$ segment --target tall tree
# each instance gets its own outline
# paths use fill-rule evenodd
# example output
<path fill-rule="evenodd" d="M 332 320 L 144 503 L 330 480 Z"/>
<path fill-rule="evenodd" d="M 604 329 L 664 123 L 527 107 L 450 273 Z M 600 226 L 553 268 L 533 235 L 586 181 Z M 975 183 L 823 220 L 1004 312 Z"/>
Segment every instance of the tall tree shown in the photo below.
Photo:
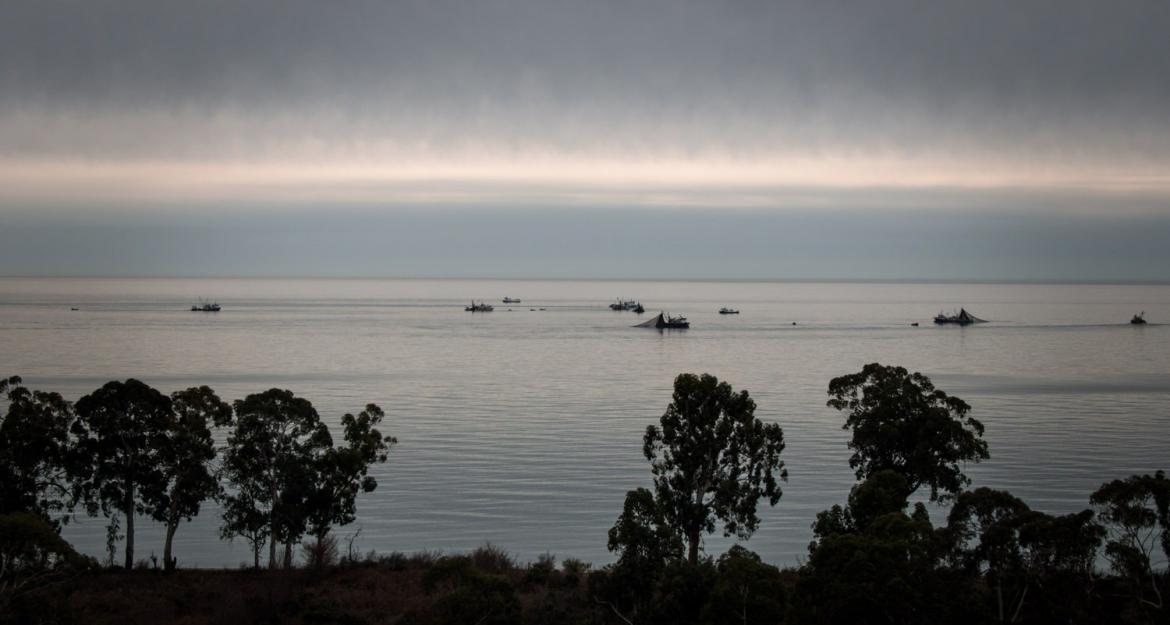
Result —
<path fill-rule="evenodd" d="M 1131 580 L 1135 599 L 1138 603 L 1161 610 L 1165 605 L 1158 579 L 1152 568 L 1152 562 L 1159 544 L 1165 557 L 1170 560 L 1170 481 L 1162 470 L 1152 475 L 1134 475 L 1128 478 L 1105 483 L 1091 495 L 1090 501 L 1097 511 L 1098 517 L 1108 529 L 1110 536 L 1105 551 L 1116 573 Z M 1144 589 L 1147 579 L 1152 593 L 1152 599 L 1147 599 Z"/>
<path fill-rule="evenodd" d="M 139 380 L 129 379 L 124 382 L 112 381 L 78 401 L 76 405 L 77 417 L 72 426 L 76 441 L 74 457 L 79 486 L 87 502 L 91 514 L 96 514 L 98 507 L 107 514 L 117 512 L 125 515 L 125 566 L 130 569 L 134 564 L 135 514 L 150 512 L 148 494 L 160 490 L 165 481 L 161 451 L 165 446 L 172 418 L 171 399 Z"/>
<path fill-rule="evenodd" d="M 36 514 L 56 528 L 58 520 L 54 517 L 67 512 L 71 505 L 68 469 L 69 429 L 74 417 L 73 407 L 58 394 L 31 390 L 23 386 L 20 377 L 0 379 L 0 394 L 6 395 L 8 403 L 7 411 L 0 419 L 0 514 L 27 512 Z"/>
<path fill-rule="evenodd" d="M 787 480 L 787 473 L 780 455 L 785 446 L 782 429 L 776 424 L 766 424 L 755 418 L 755 403 L 746 391 L 734 392 L 730 385 L 710 375 L 681 374 L 675 379 L 673 399 L 660 421 L 660 427 L 649 425 L 644 437 L 644 456 L 651 462 L 656 497 L 666 519 L 688 542 L 688 562 L 697 564 L 699 544 L 704 533 L 715 532 L 716 521 L 722 521 L 725 535 L 747 540 L 758 526 L 757 505 L 761 497 L 774 506 L 783 495 L 778 480 Z"/>
<path fill-rule="evenodd" d="M 251 528 L 259 515 L 266 518 L 270 568 L 277 568 L 276 543 L 286 544 L 286 550 L 303 536 L 308 518 L 306 500 L 314 486 L 314 470 L 332 444 L 331 436 L 311 403 L 287 390 L 271 389 L 234 402 L 235 424 L 224 454 L 223 471 L 233 491 L 226 496 L 223 532 L 224 536 L 247 535 L 236 531 Z M 255 539 L 249 538 L 255 547 Z"/>
<path fill-rule="evenodd" d="M 218 494 L 220 489 L 212 463 L 217 455 L 211 430 L 212 426 L 221 427 L 229 424 L 232 416 L 231 406 L 221 400 L 207 385 L 175 392 L 171 395 L 173 415 L 159 452 L 159 459 L 163 480 L 157 484 L 157 488 L 146 493 L 152 519 L 165 525 L 164 566 L 167 571 L 174 570 L 176 562 L 173 556 L 173 538 L 181 521 L 190 519 L 199 513 L 202 502 Z"/>
<path fill-rule="evenodd" d="M 858 479 L 864 479 L 882 470 L 893 470 L 907 478 L 908 495 L 924 485 L 930 486 L 931 500 L 938 500 L 940 490 L 955 494 L 971 481 L 962 471 L 961 463 L 976 462 L 989 458 L 988 447 L 983 439 L 984 427 L 978 420 L 968 416 L 970 405 L 935 388 L 929 379 L 920 373 L 910 373 L 904 368 L 871 363 L 859 372 L 830 380 L 828 406 L 848 413 L 843 429 L 852 429 L 850 466 L 855 469 Z"/>
<path fill-rule="evenodd" d="M 386 462 L 390 447 L 397 443 L 396 438 L 383 435 L 377 427 L 385 414 L 376 404 L 369 404 L 356 416 L 348 413 L 342 417 L 345 445 L 328 448 L 317 463 L 316 478 L 307 503 L 310 533 L 319 541 L 323 541 L 333 525 L 343 526 L 352 522 L 356 515 L 356 498 L 359 492 L 371 492 L 377 488 L 377 480 L 368 474 L 372 464 Z"/>

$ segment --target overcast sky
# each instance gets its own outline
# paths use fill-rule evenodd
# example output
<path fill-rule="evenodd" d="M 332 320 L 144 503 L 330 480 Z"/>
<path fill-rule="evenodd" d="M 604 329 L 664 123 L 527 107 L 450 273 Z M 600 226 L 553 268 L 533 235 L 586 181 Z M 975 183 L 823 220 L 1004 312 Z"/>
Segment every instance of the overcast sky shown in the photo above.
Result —
<path fill-rule="evenodd" d="M 506 0 L 392 2 L 4 0 L 0 13 L 0 274 L 720 277 L 1170 280 L 1170 3 L 1163 1 L 869 2 Z"/>

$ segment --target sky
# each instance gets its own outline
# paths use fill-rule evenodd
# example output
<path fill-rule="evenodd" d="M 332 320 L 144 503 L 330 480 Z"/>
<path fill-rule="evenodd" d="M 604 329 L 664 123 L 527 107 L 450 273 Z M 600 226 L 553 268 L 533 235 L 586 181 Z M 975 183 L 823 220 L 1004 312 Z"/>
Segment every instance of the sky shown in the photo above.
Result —
<path fill-rule="evenodd" d="M 0 275 L 612 277 L 616 278 L 1078 280 L 1170 281 L 1170 4 L 1163 1 L 926 1 L 600 0 L 342 1 L 3 0 L 0 4 Z"/>

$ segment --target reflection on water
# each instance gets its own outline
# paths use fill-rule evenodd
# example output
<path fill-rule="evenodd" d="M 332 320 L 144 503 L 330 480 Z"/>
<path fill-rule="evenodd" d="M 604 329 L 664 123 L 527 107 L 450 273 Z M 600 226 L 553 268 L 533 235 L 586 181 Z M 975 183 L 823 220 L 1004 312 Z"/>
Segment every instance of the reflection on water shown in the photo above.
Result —
<path fill-rule="evenodd" d="M 359 521 L 341 533 L 363 528 L 355 546 L 363 550 L 467 549 L 491 540 L 527 559 L 545 551 L 606 563 L 605 535 L 619 511 L 625 491 L 650 482 L 639 437 L 668 404 L 674 374 L 707 371 L 753 393 L 760 417 L 782 423 L 788 443 L 784 456 L 791 475 L 780 504 L 762 512 L 763 523 L 749 545 L 771 562 L 794 565 L 805 553 L 815 512 L 842 501 L 853 481 L 840 416 L 824 406 L 827 380 L 875 360 L 928 373 L 939 387 L 968 401 L 986 426 L 992 460 L 970 470 L 978 485 L 1009 489 L 1038 509 L 1056 513 L 1083 509 L 1089 493 L 1105 480 L 1170 467 L 1170 324 L 1170 286 L 417 280 L 65 280 L 0 279 L 0 342 L 5 354 L 3 375 L 22 374 L 30 385 L 76 398 L 112 378 L 138 377 L 166 391 L 206 382 L 230 400 L 277 385 L 311 399 L 329 423 L 374 401 L 387 411 L 386 425 L 400 440 L 389 463 L 376 469 L 380 489 L 359 499 Z M 210 506 L 175 537 L 180 566 L 234 566 L 249 559 L 246 546 L 217 540 L 218 510 Z M 636 315 L 607 309 L 617 297 L 640 299 L 651 315 L 663 310 L 689 317 L 691 330 L 667 332 L 635 328 Z M 87 553 L 101 554 L 106 534 L 100 519 L 81 519 L 65 533 Z M 993 322 L 967 328 L 936 327 L 928 321 L 940 310 L 960 306 Z M 161 553 L 162 531 L 152 526 L 139 531 L 139 551 Z M 191 313 L 188 307 L 201 296 L 224 304 L 221 313 Z M 495 303 L 495 312 L 474 315 L 462 309 L 471 298 Z M 1129 326 L 1128 320 L 1137 310 L 1147 310 L 1148 326 Z M 718 537 L 708 540 L 707 551 L 722 551 L 730 542 Z M 738 316 L 716 314 L 724 305 L 742 310 Z M 499 302 L 506 294 L 524 300 L 519 306 Z"/>

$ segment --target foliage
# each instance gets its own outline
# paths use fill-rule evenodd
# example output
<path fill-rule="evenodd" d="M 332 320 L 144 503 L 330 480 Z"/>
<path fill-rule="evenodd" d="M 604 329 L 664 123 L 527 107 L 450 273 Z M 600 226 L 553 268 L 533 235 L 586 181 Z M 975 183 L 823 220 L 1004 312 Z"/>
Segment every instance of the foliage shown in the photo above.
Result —
<path fill-rule="evenodd" d="M 762 562 L 759 555 L 736 544 L 718 559 L 717 566 L 717 576 L 707 602 L 701 613 L 701 622 L 708 625 L 741 625 L 745 623 L 780 623 L 783 619 L 786 607 L 786 592 L 779 568 Z"/>
<path fill-rule="evenodd" d="M 716 520 L 723 523 L 724 534 L 747 540 L 758 526 L 757 505 L 761 497 L 774 506 L 782 495 L 778 480 L 787 480 L 787 472 L 779 456 L 785 447 L 782 429 L 776 424 L 765 424 L 754 417 L 755 404 L 746 391 L 734 392 L 730 385 L 710 375 L 680 374 L 675 381 L 672 401 L 660 421 L 660 427 L 649 425 L 644 437 L 644 456 L 651 462 L 656 498 L 666 520 L 688 542 L 688 558 L 692 565 L 697 563 L 699 544 L 704 533 L 715 532 Z"/>
<path fill-rule="evenodd" d="M 171 396 L 173 415 L 158 455 L 159 466 L 163 478 L 154 489 L 145 493 L 152 519 L 166 526 L 166 540 L 164 548 L 164 567 L 169 571 L 175 568 L 176 561 L 172 554 L 173 537 L 181 520 L 189 521 L 199 513 L 202 502 L 219 494 L 220 488 L 212 463 L 217 455 L 210 426 L 222 427 L 230 424 L 232 416 L 231 406 L 221 400 L 207 385 L 175 392 Z"/>
<path fill-rule="evenodd" d="M 332 444 L 331 436 L 310 402 L 286 390 L 271 389 L 235 402 L 236 422 L 224 453 L 223 472 L 233 490 L 225 498 L 223 535 L 248 537 L 256 532 L 261 516 L 267 520 L 266 540 L 269 547 L 269 568 L 277 568 L 276 543 L 291 545 L 304 535 L 308 519 L 307 498 L 314 487 L 314 469 Z"/>
<path fill-rule="evenodd" d="M 345 446 L 335 447 L 330 444 L 316 461 L 314 481 L 310 489 L 306 503 L 309 530 L 314 536 L 321 538 L 335 525 L 343 526 L 352 522 L 356 515 L 356 497 L 359 492 L 371 492 L 377 488 L 377 481 L 368 473 L 371 464 L 387 462 L 390 447 L 398 442 L 394 437 L 384 436 L 377 428 L 385 414 L 376 404 L 368 404 L 364 410 L 356 416 L 347 413 L 342 419 Z"/>
<path fill-rule="evenodd" d="M 99 509 L 108 514 L 116 510 L 125 516 L 125 569 L 134 565 L 134 522 L 136 513 L 149 513 L 152 507 L 151 494 L 163 490 L 166 480 L 162 450 L 166 448 L 172 419 L 172 401 L 152 387 L 133 378 L 122 382 L 112 381 L 78 401 L 76 405 L 77 417 L 71 428 L 76 441 L 72 462 L 79 488 L 92 515 Z"/>
<path fill-rule="evenodd" d="M 30 512 L 0 513 L 0 598 L 47 582 L 71 569 L 80 569 L 90 566 L 90 561 L 76 553 L 66 541 L 61 538 L 54 527 L 37 514 Z"/>
<path fill-rule="evenodd" d="M 0 380 L 0 394 L 6 395 L 8 403 L 7 411 L 0 420 L 0 514 L 19 512 L 33 512 L 55 526 L 58 516 L 67 512 L 71 506 L 70 488 L 68 471 L 69 431 L 74 418 L 73 407 L 58 394 L 31 390 L 21 385 L 21 378 L 15 377 Z"/>
<path fill-rule="evenodd" d="M 456 625 L 506 625 L 520 623 L 520 605 L 513 586 L 505 577 L 486 574 L 476 569 L 470 558 L 463 556 L 440 558 L 423 576 L 423 587 L 428 594 L 436 595 L 435 610 L 441 623 Z"/>
<path fill-rule="evenodd" d="M 1159 584 L 1152 568 L 1152 561 L 1155 550 L 1159 544 L 1165 557 L 1170 559 L 1170 481 L 1162 470 L 1152 475 L 1134 475 L 1128 478 L 1105 483 L 1091 495 L 1090 501 L 1097 510 L 1098 517 L 1109 529 L 1110 539 L 1106 545 L 1106 553 L 1116 573 L 1130 580 L 1135 601 L 1160 610 L 1166 607 Z"/>
<path fill-rule="evenodd" d="M 931 500 L 938 499 L 940 490 L 955 494 L 971 481 L 961 470 L 960 463 L 981 461 L 989 457 L 987 443 L 981 439 L 985 428 L 978 420 L 967 416 L 970 406 L 961 400 L 936 389 L 927 377 L 917 372 L 912 374 L 904 368 L 873 363 L 864 366 L 861 372 L 835 378 L 830 381 L 828 406 L 848 413 L 843 429 L 852 429 L 850 466 L 855 469 L 859 480 L 883 470 L 894 470 L 907 478 L 909 494 L 924 485 L 930 486 Z"/>

